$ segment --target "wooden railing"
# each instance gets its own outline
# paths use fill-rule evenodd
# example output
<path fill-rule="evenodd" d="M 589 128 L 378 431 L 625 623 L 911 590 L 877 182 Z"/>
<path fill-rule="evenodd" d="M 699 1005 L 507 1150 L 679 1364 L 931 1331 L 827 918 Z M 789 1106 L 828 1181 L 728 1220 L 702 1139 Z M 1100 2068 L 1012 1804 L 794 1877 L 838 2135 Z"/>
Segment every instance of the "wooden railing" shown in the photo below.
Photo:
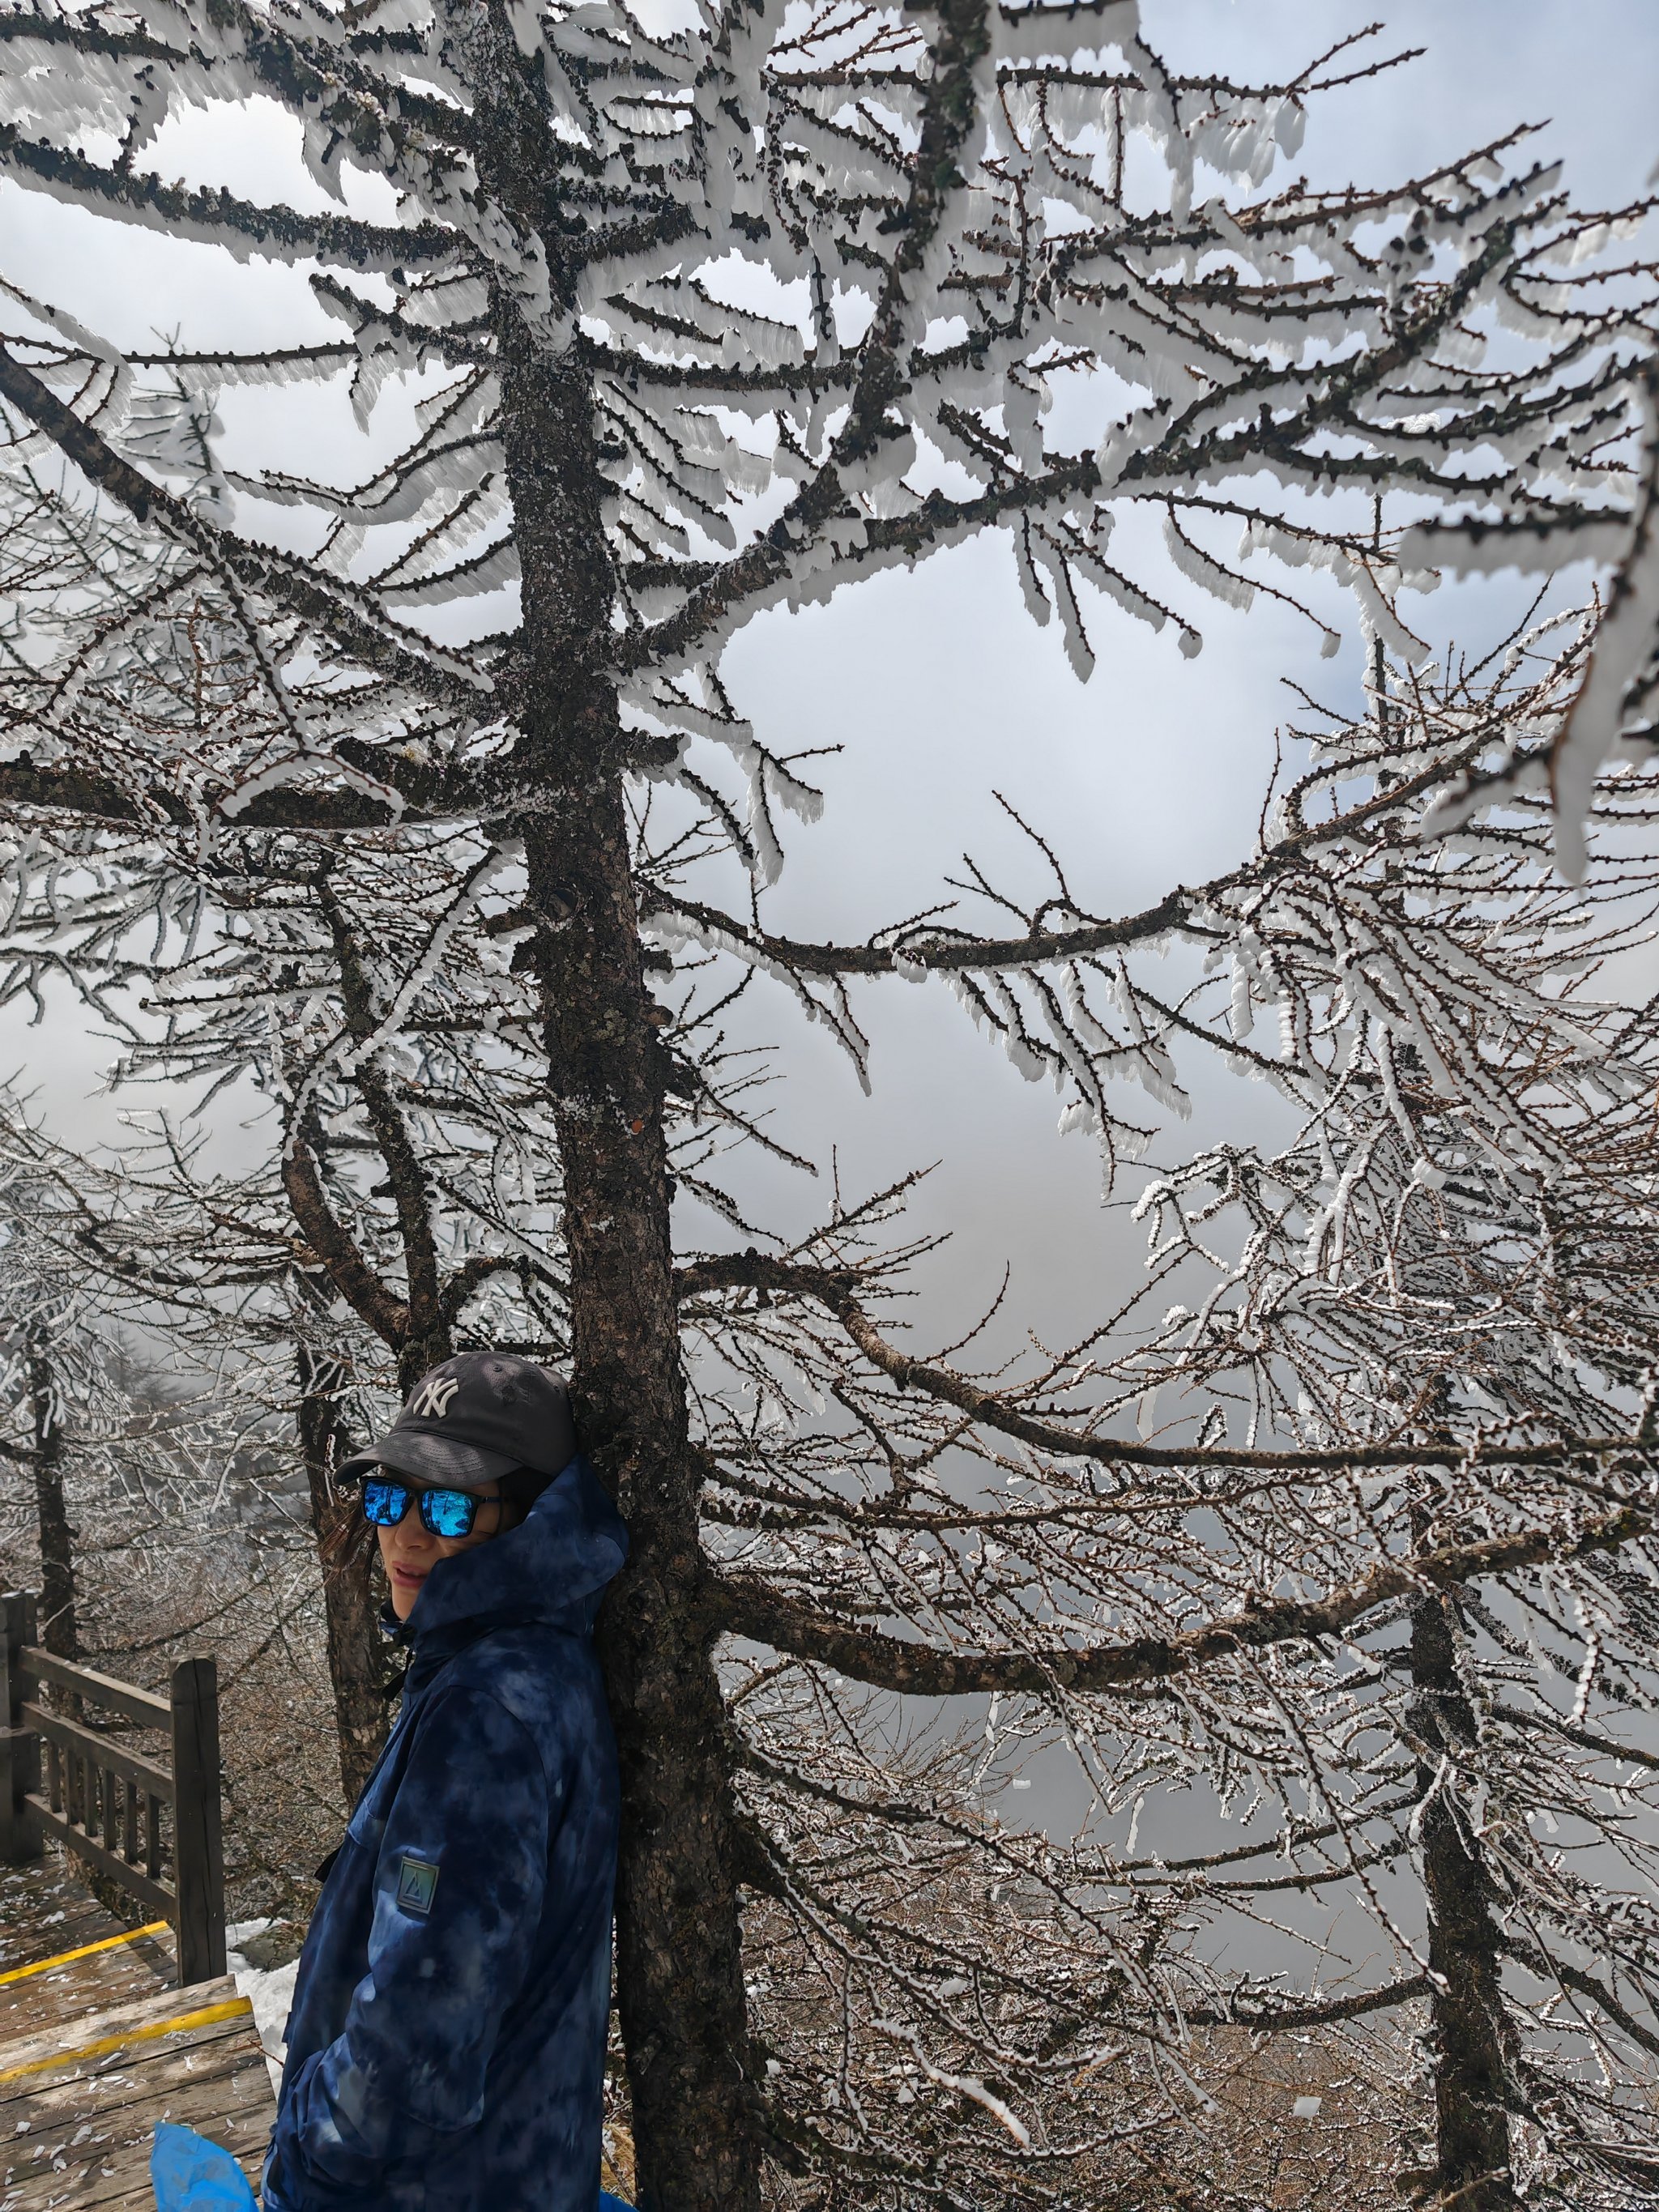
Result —
<path fill-rule="evenodd" d="M 0 1860 L 16 1863 L 40 1856 L 46 1838 L 54 1838 L 145 1910 L 174 1926 L 179 1986 L 218 1978 L 226 1972 L 216 1666 L 211 1656 L 182 1660 L 173 1668 L 169 1697 L 161 1697 L 51 1655 L 37 1642 L 35 1594 L 15 1591 L 0 1597 L 0 1696 L 7 1717 L 0 1734 Z M 129 1749 L 108 1731 L 87 1725 L 78 1716 L 89 1706 L 170 1736 L 171 1766 Z M 69 1711 L 49 1709 L 40 1693 L 47 1685 L 70 1699 Z"/>

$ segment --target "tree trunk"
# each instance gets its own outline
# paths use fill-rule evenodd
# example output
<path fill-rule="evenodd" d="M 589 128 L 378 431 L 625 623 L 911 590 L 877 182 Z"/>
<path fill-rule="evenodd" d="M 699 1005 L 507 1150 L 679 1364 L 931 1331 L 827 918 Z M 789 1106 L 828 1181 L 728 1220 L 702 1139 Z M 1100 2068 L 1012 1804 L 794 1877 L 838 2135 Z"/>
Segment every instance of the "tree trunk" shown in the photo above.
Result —
<path fill-rule="evenodd" d="M 641 2212 L 757 2212 L 758 2185 L 723 1710 L 701 1596 L 706 1586 L 672 1273 L 662 1054 L 641 964 L 615 690 L 606 676 L 613 581 L 601 526 L 590 385 L 575 363 L 539 361 L 507 314 L 501 319 L 507 461 L 523 573 L 526 672 L 513 770 L 520 793 L 537 963 L 563 1182 L 573 1333 L 573 1389 L 579 1433 L 629 1522 L 632 1554 L 601 1620 L 601 1646 L 619 1744 L 624 1811 L 617 1893 L 618 2003 L 629 2070 Z"/>
<path fill-rule="evenodd" d="M 1475 1719 L 1456 1672 L 1450 1599 L 1432 1595 L 1413 1603 L 1410 1644 L 1413 1734 L 1424 1748 L 1417 1774 L 1419 1797 L 1428 1799 L 1419 1829 L 1424 1878 L 1430 1913 L 1431 2040 L 1435 2081 L 1438 2201 L 1462 2212 L 1510 2212 L 1516 2203 L 1510 2177 L 1506 2055 L 1508 2035 L 1501 1985 L 1501 1933 L 1492 1911 L 1490 1882 L 1477 1850 L 1471 1845 L 1444 1786 L 1436 1789 L 1442 1753 L 1458 1762 L 1475 1737 Z"/>
<path fill-rule="evenodd" d="M 327 1655 L 335 1707 L 338 1758 L 343 1796 L 348 1808 L 354 1806 L 387 1733 L 387 1705 L 383 1694 L 384 1651 L 370 1581 L 356 1566 L 332 1565 L 325 1553 L 321 1564 L 325 1611 Z M 338 1364 L 301 1345 L 297 1349 L 301 1391 L 297 1427 L 308 1482 L 312 1522 L 320 1551 L 353 1506 L 337 1493 L 332 1475 L 339 1458 L 340 1429 L 333 1394 L 342 1376 Z"/>
<path fill-rule="evenodd" d="M 65 1442 L 50 1358 L 43 1335 L 32 1336 L 27 1362 L 33 1436 L 33 1455 L 42 1577 L 40 1631 L 43 1645 L 56 1656 L 70 1661 L 79 1657 L 72 1531 L 68 1517 L 64 1486 Z"/>

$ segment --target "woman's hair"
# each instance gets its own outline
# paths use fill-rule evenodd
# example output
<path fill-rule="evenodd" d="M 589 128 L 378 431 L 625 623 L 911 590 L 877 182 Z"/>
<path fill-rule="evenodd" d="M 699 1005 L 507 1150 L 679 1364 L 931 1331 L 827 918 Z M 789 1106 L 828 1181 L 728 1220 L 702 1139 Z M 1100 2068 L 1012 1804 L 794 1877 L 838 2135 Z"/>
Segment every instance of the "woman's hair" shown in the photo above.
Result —
<path fill-rule="evenodd" d="M 336 1488 L 327 1524 L 319 1537 L 319 1553 L 325 1574 L 328 1578 L 343 1577 L 368 1587 L 380 1562 L 376 1530 L 363 1514 L 362 1486 Z"/>

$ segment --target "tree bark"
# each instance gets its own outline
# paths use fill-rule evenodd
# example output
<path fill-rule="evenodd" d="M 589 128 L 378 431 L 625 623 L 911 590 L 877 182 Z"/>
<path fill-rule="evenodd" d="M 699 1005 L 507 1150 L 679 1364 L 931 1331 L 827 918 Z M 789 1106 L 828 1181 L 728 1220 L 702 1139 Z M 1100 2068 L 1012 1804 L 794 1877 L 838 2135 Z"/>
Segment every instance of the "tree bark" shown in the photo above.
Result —
<path fill-rule="evenodd" d="M 43 1645 L 56 1656 L 71 1661 L 79 1656 L 72 1530 L 68 1517 L 64 1484 L 65 1434 L 60 1416 L 51 1360 L 42 1333 L 32 1334 L 27 1359 L 33 1431 L 33 1459 L 42 1573 L 40 1631 Z"/>
<path fill-rule="evenodd" d="M 509 314 L 501 316 L 507 462 L 523 572 L 526 667 L 515 769 L 565 1207 L 573 1330 L 573 1394 L 580 1436 L 629 1522 L 632 1553 L 602 1615 L 600 1641 L 619 1747 L 624 1813 L 617 1888 L 618 2002 L 630 2077 L 641 2212 L 755 2212 L 760 2200 L 722 1705 L 703 1597 L 708 1575 L 701 1542 L 672 1268 L 662 1053 L 644 980 L 623 777 L 623 738 L 609 664 L 613 583 L 601 522 L 590 386 L 575 364 L 539 359 Z"/>
<path fill-rule="evenodd" d="M 352 1510 L 350 1501 L 337 1493 L 333 1479 L 342 1439 L 334 1396 L 342 1372 L 337 1362 L 317 1354 L 301 1342 L 297 1351 L 301 1389 L 297 1428 L 308 1482 L 312 1522 L 321 1556 L 328 1662 L 335 1709 L 337 1751 L 343 1791 L 348 1808 L 355 1804 L 387 1733 L 387 1703 L 382 1693 L 385 1655 L 369 1578 L 354 1567 L 332 1565 L 325 1553 L 329 1537 Z"/>
<path fill-rule="evenodd" d="M 1511 2212 L 1516 2203 L 1511 2179 L 1506 2057 L 1509 2038 L 1501 1985 L 1501 1932 L 1494 1916 L 1490 1878 L 1457 1814 L 1440 1772 L 1443 1756 L 1457 1764 L 1476 1736 L 1475 1718 L 1457 1674 L 1450 1598 L 1429 1595 L 1414 1602 L 1411 1626 L 1412 1733 L 1420 1747 L 1417 1785 L 1425 1804 L 1420 1829 L 1423 1878 L 1430 1911 L 1431 2035 L 1436 2106 L 1436 2180 L 1439 2200 L 1462 2212 Z"/>

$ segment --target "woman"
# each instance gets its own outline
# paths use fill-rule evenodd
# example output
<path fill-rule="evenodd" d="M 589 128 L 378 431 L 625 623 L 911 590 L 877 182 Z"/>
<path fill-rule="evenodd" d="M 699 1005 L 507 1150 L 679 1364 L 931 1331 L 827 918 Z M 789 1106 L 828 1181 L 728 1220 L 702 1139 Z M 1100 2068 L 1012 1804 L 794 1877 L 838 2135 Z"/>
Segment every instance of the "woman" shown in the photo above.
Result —
<path fill-rule="evenodd" d="M 576 1447 L 564 1384 L 526 1359 L 468 1352 L 425 1376 L 386 1437 L 341 1469 L 363 1483 L 362 1510 L 388 1574 L 397 1637 L 411 1649 L 400 1718 L 362 1796 L 322 1890 L 300 1963 L 278 2108 L 263 2186 L 269 2212 L 594 2212 L 599 2191 L 601 2105 L 617 1823 L 616 1755 L 591 1630 L 601 1595 L 626 1558 L 625 1528 Z"/>

